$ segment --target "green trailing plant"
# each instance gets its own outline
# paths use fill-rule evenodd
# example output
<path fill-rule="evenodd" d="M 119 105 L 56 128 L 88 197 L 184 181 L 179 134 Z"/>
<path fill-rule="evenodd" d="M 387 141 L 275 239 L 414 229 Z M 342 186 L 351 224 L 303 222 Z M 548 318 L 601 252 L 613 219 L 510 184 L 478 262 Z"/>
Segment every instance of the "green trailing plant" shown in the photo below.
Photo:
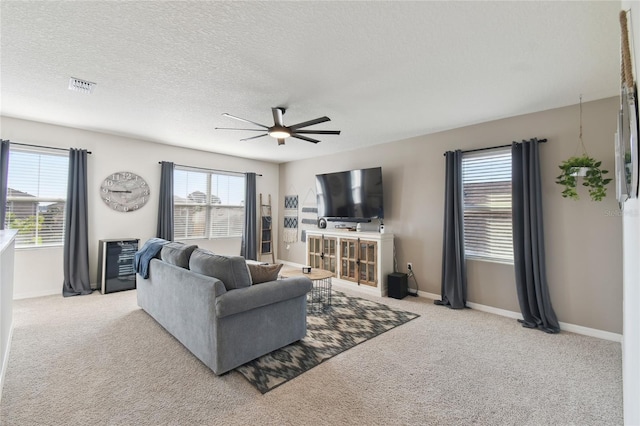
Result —
<path fill-rule="evenodd" d="M 579 180 L 582 177 L 582 185 L 588 187 L 589 195 L 593 201 L 601 201 L 606 195 L 606 185 L 610 183 L 612 179 L 603 177 L 610 172 L 601 169 L 601 161 L 598 161 L 588 155 L 582 137 L 582 94 L 580 97 L 580 122 L 578 144 L 576 148 L 576 153 L 580 147 L 582 151 L 582 156 L 574 156 L 562 162 L 559 167 L 562 172 L 556 179 L 556 183 L 564 187 L 562 194 L 563 198 L 579 199 L 577 188 Z M 579 172 L 582 167 L 587 169 L 585 175 L 579 177 Z"/>
<path fill-rule="evenodd" d="M 562 172 L 556 179 L 557 184 L 564 186 L 562 193 L 562 197 L 578 200 L 579 196 L 577 191 L 577 187 L 580 176 L 577 175 L 580 168 L 587 168 L 586 176 L 582 177 L 582 185 L 588 187 L 589 195 L 593 201 L 601 201 L 606 195 L 606 186 L 613 180 L 610 178 L 605 178 L 604 175 L 609 174 L 608 170 L 601 169 L 601 162 L 585 154 L 579 157 L 571 157 L 563 162 L 559 167 Z"/>

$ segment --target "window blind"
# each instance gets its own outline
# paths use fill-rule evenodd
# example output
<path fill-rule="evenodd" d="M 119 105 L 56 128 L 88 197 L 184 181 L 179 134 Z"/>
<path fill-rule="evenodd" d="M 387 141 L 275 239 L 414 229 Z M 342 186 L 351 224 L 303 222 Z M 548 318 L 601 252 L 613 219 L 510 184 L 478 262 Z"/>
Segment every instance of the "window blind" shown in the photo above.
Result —
<path fill-rule="evenodd" d="M 235 176 L 229 175 L 211 174 L 211 191 L 214 205 L 211 210 L 210 225 L 210 234 L 212 238 L 227 237 L 241 237 L 244 225 L 244 192 L 245 180 L 244 176 Z"/>
<path fill-rule="evenodd" d="M 42 151 L 11 147 L 9 160 L 8 181 L 5 228 L 19 230 L 16 240 L 16 247 L 59 246 L 64 243 L 64 227 L 68 172 L 68 154 L 61 154 Z"/>
<path fill-rule="evenodd" d="M 511 185 L 511 148 L 501 148 L 501 149 L 463 154 L 462 165 L 462 176 L 464 211 L 464 225 L 465 255 L 469 258 L 509 263 L 513 263 L 512 220 Z"/>
<path fill-rule="evenodd" d="M 175 168 L 174 173 L 174 239 L 241 237 L 244 224 L 244 191 L 245 179 L 243 175 L 235 175 Z"/>

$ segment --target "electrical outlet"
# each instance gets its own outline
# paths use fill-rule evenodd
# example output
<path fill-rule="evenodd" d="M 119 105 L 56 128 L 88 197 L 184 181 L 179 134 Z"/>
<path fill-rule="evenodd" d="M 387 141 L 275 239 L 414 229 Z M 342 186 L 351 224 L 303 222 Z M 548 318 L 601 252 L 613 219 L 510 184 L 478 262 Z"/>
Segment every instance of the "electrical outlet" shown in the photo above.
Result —
<path fill-rule="evenodd" d="M 412 263 L 410 262 L 408 262 L 407 265 L 407 269 L 408 271 L 412 271 L 413 269 Z"/>

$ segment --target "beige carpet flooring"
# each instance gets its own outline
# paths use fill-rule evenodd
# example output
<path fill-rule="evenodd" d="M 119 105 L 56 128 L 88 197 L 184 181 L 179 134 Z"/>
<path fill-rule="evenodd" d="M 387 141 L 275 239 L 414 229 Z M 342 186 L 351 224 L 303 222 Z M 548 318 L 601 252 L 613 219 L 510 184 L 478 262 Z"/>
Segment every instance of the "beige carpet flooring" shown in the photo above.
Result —
<path fill-rule="evenodd" d="M 472 310 L 455 311 L 435 305 L 425 298 L 383 299 L 351 293 L 420 314 L 420 317 L 346 351 L 263 396 L 236 371 L 217 377 L 136 305 L 135 290 L 107 295 L 98 294 L 68 298 L 53 296 L 14 302 L 14 334 L 0 408 L 0 424 L 7 425 L 358 425 L 622 425 L 621 344 L 564 332 L 556 335 L 523 328 L 514 320 Z"/>

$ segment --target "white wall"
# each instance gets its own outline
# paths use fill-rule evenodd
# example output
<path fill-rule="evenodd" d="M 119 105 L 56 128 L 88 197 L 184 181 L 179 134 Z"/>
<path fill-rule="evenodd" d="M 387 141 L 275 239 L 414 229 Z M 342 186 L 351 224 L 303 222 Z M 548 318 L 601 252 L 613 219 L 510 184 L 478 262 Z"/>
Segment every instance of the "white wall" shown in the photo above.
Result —
<path fill-rule="evenodd" d="M 623 214 L 623 262 L 624 266 L 623 305 L 623 341 L 622 345 L 623 367 L 624 418 L 627 425 L 640 425 L 640 286 L 640 202 L 637 198 L 625 202 Z M 622 1 L 622 10 L 632 10 L 628 16 L 632 38 L 630 38 L 631 48 L 631 53 L 634 59 L 634 72 L 635 80 L 638 81 L 637 53 L 640 48 L 640 4 L 636 1 Z"/>
<path fill-rule="evenodd" d="M 622 344 L 623 366 L 623 379 L 624 411 L 625 425 L 640 425 L 640 365 L 640 289 L 639 285 L 640 281 L 640 226 L 640 203 L 637 198 L 626 202 L 624 207 L 623 224 L 624 278 L 623 301 L 623 340 Z"/>
<path fill-rule="evenodd" d="M 263 175 L 257 178 L 257 193 L 271 194 L 274 200 L 278 199 L 279 168 L 277 164 L 164 145 L 145 141 L 6 117 L 1 117 L 1 137 L 12 141 L 64 148 L 82 148 L 93 152 L 88 158 L 90 275 L 93 285 L 97 282 L 98 243 L 99 239 L 139 238 L 142 243 L 155 235 L 157 222 L 158 188 L 160 177 L 160 161 L 172 161 L 177 164 L 241 172 L 255 172 Z M 15 266 L 14 297 L 19 298 L 61 293 L 63 280 L 62 260 L 63 253 L 61 248 L 20 249 L 16 251 Z M 123 213 L 112 210 L 101 199 L 99 193 L 100 184 L 107 175 L 119 171 L 131 171 L 143 177 L 148 183 L 151 190 L 151 197 L 148 203 L 138 211 Z M 231 238 L 212 241 L 200 240 L 189 241 L 222 254 L 240 254 L 240 238 Z M 273 203 L 273 215 L 278 216 L 278 205 Z M 274 238 L 278 236 L 278 226 L 274 225 Z"/>

